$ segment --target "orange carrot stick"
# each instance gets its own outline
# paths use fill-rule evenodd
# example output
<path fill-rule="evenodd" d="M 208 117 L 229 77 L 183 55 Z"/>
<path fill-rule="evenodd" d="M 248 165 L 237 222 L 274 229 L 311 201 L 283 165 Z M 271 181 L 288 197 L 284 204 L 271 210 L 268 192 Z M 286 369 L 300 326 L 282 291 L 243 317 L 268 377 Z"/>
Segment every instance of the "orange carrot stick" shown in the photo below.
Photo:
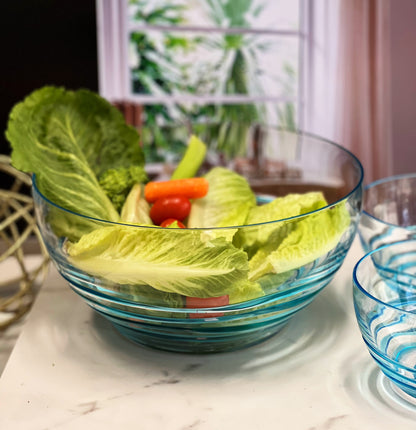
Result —
<path fill-rule="evenodd" d="M 207 194 L 209 185 L 208 181 L 204 178 L 195 177 L 191 178 L 163 181 L 156 181 L 150 182 L 145 185 L 145 197 L 148 202 L 151 203 L 155 202 L 159 198 L 171 196 L 184 196 L 190 199 L 194 199 L 203 197 Z"/>

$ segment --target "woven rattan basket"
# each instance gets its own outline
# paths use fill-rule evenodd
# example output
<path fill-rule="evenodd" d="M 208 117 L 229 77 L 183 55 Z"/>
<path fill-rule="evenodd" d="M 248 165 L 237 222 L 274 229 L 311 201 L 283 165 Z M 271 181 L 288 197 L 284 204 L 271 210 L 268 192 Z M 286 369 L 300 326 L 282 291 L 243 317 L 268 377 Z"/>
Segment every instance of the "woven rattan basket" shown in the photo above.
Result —
<path fill-rule="evenodd" d="M 0 188 L 0 330 L 4 329 L 27 313 L 33 302 L 36 290 L 46 275 L 48 263 L 48 257 L 39 234 L 34 217 L 33 201 L 30 195 L 31 177 L 18 171 L 11 166 L 9 157 L 0 154 L 0 171 L 3 179 Z"/>

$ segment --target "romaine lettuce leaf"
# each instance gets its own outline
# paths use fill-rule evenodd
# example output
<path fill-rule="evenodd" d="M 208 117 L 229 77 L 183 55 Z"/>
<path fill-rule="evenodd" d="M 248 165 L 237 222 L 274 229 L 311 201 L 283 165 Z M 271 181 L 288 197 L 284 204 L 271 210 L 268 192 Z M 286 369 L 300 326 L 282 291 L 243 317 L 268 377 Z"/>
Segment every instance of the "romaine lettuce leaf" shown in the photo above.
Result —
<path fill-rule="evenodd" d="M 131 224 L 148 225 L 154 225 L 149 215 L 150 211 L 150 206 L 144 197 L 143 187 L 142 184 L 137 184 L 132 187 L 129 193 L 122 208 L 121 213 L 121 221 L 127 223 Z"/>
<path fill-rule="evenodd" d="M 261 297 L 265 295 L 264 291 L 259 283 L 246 280 L 237 284 L 232 290 L 229 294 L 229 303 L 232 304 L 238 303 Z"/>
<path fill-rule="evenodd" d="M 262 276 L 269 273 L 281 273 L 296 269 L 313 261 L 331 251 L 337 244 L 340 238 L 350 223 L 350 217 L 344 202 L 343 202 L 334 207 L 315 214 L 307 216 L 298 220 L 291 221 L 292 227 L 289 234 L 282 239 L 276 249 L 274 241 L 269 241 L 258 250 L 249 262 L 250 271 L 249 278 L 252 281 L 258 280 Z"/>
<path fill-rule="evenodd" d="M 193 202 L 190 214 L 188 220 L 188 227 L 193 228 L 225 227 L 242 225 L 246 222 L 246 218 L 249 211 L 256 203 L 256 199 L 254 194 L 245 178 L 230 170 L 220 167 L 215 167 L 208 172 L 205 176 L 209 183 L 209 190 L 206 196 Z M 220 229 L 217 233 L 221 235 Z"/>
<path fill-rule="evenodd" d="M 279 291 L 281 292 L 288 289 L 288 285 L 289 285 L 295 280 L 296 270 L 290 270 L 290 271 L 278 273 L 267 273 L 266 275 L 262 276 L 256 281 L 260 286 L 264 292 L 265 295 L 271 294 L 275 293 Z"/>
<path fill-rule="evenodd" d="M 326 206 L 327 202 L 321 192 L 310 192 L 302 194 L 289 194 L 283 197 L 279 197 L 266 204 L 253 207 L 250 210 L 247 217 L 247 225 L 261 224 L 262 225 L 241 229 L 237 235 L 236 242 L 244 248 L 251 256 L 264 244 L 274 242 L 276 247 L 276 242 L 287 235 L 293 224 L 286 222 L 280 222 L 265 224 L 271 221 L 280 220 L 304 214 Z M 270 238 L 274 235 L 273 239 Z"/>
<path fill-rule="evenodd" d="M 127 126 L 122 115 L 116 108 L 96 94 L 87 90 L 71 91 L 55 87 L 46 87 L 35 91 L 22 102 L 17 104 L 11 111 L 6 136 L 12 147 L 12 163 L 17 169 L 36 174 L 38 188 L 45 196 L 58 205 L 80 214 L 105 220 L 117 221 L 120 217 L 113 205 L 99 185 L 97 178 L 104 171 L 122 166 L 143 165 L 144 161 L 137 132 L 134 128 Z"/>
<path fill-rule="evenodd" d="M 152 228 L 116 225 L 97 229 L 84 236 L 76 243 L 69 244 L 67 249 L 70 263 L 93 276 L 100 276 L 119 284 L 146 284 L 161 291 L 203 298 L 229 294 L 243 281 L 247 281 L 248 267 L 247 254 L 222 238 L 206 241 L 201 240 L 201 232 L 197 230 Z"/>
<path fill-rule="evenodd" d="M 153 288 L 148 285 L 128 284 L 120 285 L 119 291 L 123 294 L 123 299 L 131 300 L 137 302 L 157 306 L 165 306 L 175 308 L 181 308 L 185 306 L 185 299 L 183 296 L 173 293 L 164 292 Z"/>

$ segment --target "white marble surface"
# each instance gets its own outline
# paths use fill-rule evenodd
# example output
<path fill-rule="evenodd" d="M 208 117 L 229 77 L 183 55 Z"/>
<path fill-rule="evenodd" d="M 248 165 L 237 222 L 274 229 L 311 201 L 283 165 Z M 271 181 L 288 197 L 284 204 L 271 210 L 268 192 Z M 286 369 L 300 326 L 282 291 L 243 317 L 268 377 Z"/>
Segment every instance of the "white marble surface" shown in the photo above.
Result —
<path fill-rule="evenodd" d="M 7 327 L 7 328 L 0 330 L 0 375 L 1 375 L 19 336 L 25 324 L 28 314 L 26 313 Z M 15 280 L 21 273 L 21 268 L 16 258 L 11 257 L 0 262 L 0 279 L 2 283 L 2 288 L 0 288 L 0 299 L 7 300 L 19 291 L 19 285 Z M 39 247 L 36 241 L 30 238 L 24 243 L 25 263 L 25 268 L 28 273 L 36 270 L 42 264 L 43 258 L 39 253 Z M 38 276 L 33 283 L 30 291 L 33 296 L 32 300 L 36 297 L 43 282 L 45 273 L 42 271 Z M 13 315 L 9 312 L 0 312 L 0 323 L 10 322 Z M 0 241 L 0 247 L 5 244 Z"/>
<path fill-rule="evenodd" d="M 361 430 L 416 429 L 416 408 L 398 400 L 368 355 L 356 325 L 351 298 L 351 269 L 362 250 L 356 242 L 342 268 L 334 280 L 309 307 L 300 312 L 278 335 L 262 344 L 242 351 L 202 356 L 178 354 L 152 350 L 134 344 L 121 337 L 106 320 L 92 311 L 65 283 L 53 269 L 42 288 L 0 380 L 0 429 L 14 430 L 121 429 L 205 430 L 220 429 Z"/>
<path fill-rule="evenodd" d="M 22 317 L 21 319 L 15 322 L 7 328 L 0 331 L 0 376 L 4 369 L 12 351 L 21 332 L 26 320 L 26 317 Z"/>

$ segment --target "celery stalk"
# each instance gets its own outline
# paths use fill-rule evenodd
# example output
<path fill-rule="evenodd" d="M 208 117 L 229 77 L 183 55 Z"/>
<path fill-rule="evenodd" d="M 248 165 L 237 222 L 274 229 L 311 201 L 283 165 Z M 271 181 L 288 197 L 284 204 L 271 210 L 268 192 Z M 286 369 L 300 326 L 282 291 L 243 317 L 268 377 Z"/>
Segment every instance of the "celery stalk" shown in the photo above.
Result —
<path fill-rule="evenodd" d="M 187 149 L 182 159 L 172 175 L 171 179 L 179 179 L 190 178 L 195 176 L 199 168 L 204 160 L 207 149 L 206 144 L 194 135 L 191 135 L 189 140 Z"/>

